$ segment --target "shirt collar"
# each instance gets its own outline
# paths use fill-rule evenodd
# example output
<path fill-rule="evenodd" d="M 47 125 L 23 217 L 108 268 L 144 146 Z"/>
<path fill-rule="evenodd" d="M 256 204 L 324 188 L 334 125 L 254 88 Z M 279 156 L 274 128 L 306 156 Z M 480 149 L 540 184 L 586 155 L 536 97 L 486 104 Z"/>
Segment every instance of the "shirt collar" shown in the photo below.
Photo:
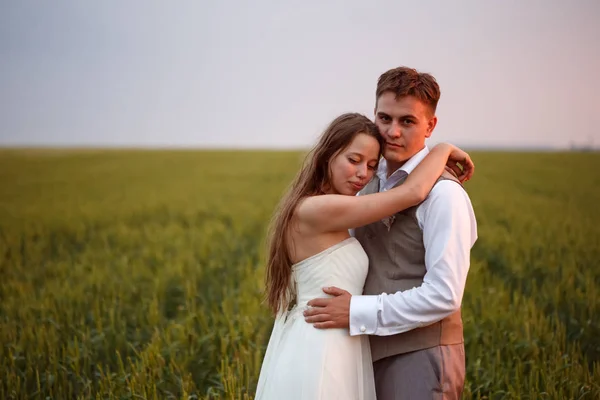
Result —
<path fill-rule="evenodd" d="M 390 179 L 395 175 L 404 175 L 398 171 L 403 171 L 407 174 L 410 174 L 422 160 L 426 157 L 429 152 L 429 148 L 426 146 L 414 155 L 403 164 L 403 166 L 398 169 L 391 174 L 389 178 L 387 176 L 387 162 L 384 157 L 380 161 L 378 168 L 377 175 L 381 182 L 385 182 Z"/>

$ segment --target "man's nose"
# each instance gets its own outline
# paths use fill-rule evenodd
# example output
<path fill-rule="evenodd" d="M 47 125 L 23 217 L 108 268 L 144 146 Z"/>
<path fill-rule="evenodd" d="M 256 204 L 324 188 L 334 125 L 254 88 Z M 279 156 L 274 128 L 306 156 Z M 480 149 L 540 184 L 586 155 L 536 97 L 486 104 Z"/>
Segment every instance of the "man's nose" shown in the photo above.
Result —
<path fill-rule="evenodd" d="M 388 131 L 388 136 L 391 138 L 395 138 L 393 139 L 400 138 L 402 135 L 401 128 L 398 123 L 393 122 L 390 126 L 389 130 Z"/>

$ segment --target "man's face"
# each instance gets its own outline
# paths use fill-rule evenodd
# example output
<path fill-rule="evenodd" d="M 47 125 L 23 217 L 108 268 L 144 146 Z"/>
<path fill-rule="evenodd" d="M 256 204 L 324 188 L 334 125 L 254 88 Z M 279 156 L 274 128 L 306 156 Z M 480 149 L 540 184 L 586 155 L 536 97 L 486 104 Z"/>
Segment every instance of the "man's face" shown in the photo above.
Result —
<path fill-rule="evenodd" d="M 396 169 L 418 152 L 424 148 L 426 139 L 430 136 L 437 123 L 437 118 L 433 114 L 429 106 L 412 96 L 407 96 L 396 99 L 394 92 L 384 92 L 378 99 L 375 111 L 375 122 L 386 142 L 383 154 L 390 167 Z"/>

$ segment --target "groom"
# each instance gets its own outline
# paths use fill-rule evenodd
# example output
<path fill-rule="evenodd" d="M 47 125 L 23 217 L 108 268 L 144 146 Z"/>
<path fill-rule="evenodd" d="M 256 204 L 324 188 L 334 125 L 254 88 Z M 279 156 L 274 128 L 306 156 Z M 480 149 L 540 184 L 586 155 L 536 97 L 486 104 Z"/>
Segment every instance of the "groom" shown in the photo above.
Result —
<path fill-rule="evenodd" d="M 334 298 L 311 300 L 304 319 L 318 328 L 348 328 L 351 335 L 369 335 L 373 360 L 378 400 L 399 399 L 459 399 L 462 394 L 465 376 L 465 360 L 461 306 L 470 260 L 470 251 L 477 238 L 476 220 L 470 199 L 460 183 L 453 175 L 446 172 L 439 178 L 426 200 L 419 205 L 372 224 L 355 229 L 355 235 L 369 256 L 370 266 L 362 296 L 351 296 L 347 291 L 334 287 L 323 290 Z M 429 151 L 425 144 L 437 124 L 436 109 L 440 96 L 440 89 L 434 77 L 407 67 L 399 67 L 386 72 L 379 77 L 376 93 L 375 120 L 386 142 L 383 155 L 376 177 L 363 189 L 360 195 L 386 191 L 402 183 Z"/>

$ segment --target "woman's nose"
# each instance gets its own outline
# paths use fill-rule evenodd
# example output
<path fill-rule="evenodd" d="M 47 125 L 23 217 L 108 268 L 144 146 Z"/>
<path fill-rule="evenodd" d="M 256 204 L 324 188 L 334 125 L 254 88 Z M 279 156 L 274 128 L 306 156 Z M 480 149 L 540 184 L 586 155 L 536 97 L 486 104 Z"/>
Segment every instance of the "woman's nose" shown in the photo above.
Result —
<path fill-rule="evenodd" d="M 357 168 L 357 176 L 362 178 L 366 176 L 367 170 L 367 166 L 362 165 Z"/>

